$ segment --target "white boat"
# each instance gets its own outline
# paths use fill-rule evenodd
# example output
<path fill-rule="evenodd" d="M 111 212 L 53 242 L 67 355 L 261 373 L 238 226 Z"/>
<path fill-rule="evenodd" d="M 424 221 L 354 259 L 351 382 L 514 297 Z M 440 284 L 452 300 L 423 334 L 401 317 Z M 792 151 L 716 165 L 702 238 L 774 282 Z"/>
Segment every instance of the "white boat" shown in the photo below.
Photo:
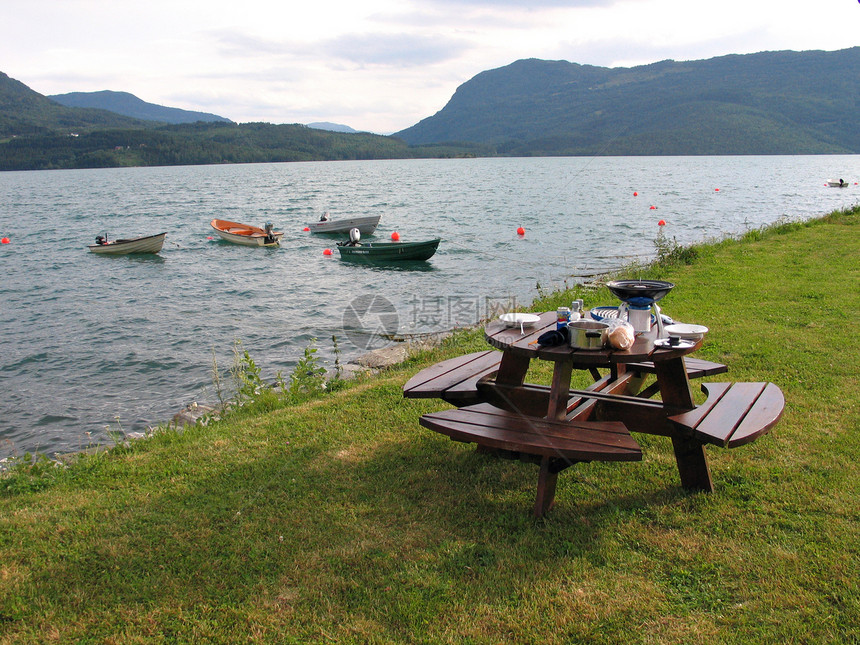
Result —
<path fill-rule="evenodd" d="M 283 233 L 272 230 L 272 224 L 266 224 L 266 229 L 250 225 L 218 219 L 214 219 L 210 222 L 211 226 L 221 238 L 229 242 L 246 246 L 278 246 Z"/>
<path fill-rule="evenodd" d="M 313 233 L 348 233 L 352 228 L 357 228 L 362 235 L 371 235 L 377 228 L 381 215 L 373 215 L 371 216 L 362 216 L 343 219 L 324 219 L 306 224 L 306 227 Z"/>
<path fill-rule="evenodd" d="M 121 239 L 110 241 L 107 239 L 107 235 L 96 237 L 96 244 L 88 246 L 89 250 L 94 253 L 105 255 L 121 255 L 137 253 L 146 253 L 155 254 L 159 253 L 162 248 L 166 233 L 129 239 Z"/>
<path fill-rule="evenodd" d="M 829 187 L 840 187 L 840 188 L 849 186 L 849 182 L 845 182 L 844 180 L 840 178 L 837 182 L 837 180 L 828 180 L 828 183 L 827 181 Z"/>

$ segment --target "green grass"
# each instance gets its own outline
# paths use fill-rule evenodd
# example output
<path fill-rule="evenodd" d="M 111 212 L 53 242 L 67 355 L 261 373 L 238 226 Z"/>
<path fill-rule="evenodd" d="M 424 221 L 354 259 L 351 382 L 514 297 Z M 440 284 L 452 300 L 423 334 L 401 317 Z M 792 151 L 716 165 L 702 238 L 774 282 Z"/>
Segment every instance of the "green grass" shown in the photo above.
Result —
<path fill-rule="evenodd" d="M 396 368 L 297 406 L 246 414 L 81 458 L 69 468 L 19 468 L 0 482 L 0 643 L 325 643 L 860 643 L 860 499 L 858 393 L 860 287 L 859 208 L 811 222 L 752 232 L 743 239 L 697 247 L 692 263 L 651 267 L 644 273 L 676 282 L 663 307 L 677 319 L 711 327 L 699 356 L 729 364 L 731 380 L 773 380 L 786 393 L 786 415 L 769 435 L 735 450 L 708 449 L 716 492 L 696 495 L 681 490 L 668 439 L 637 435 L 645 456 L 641 463 L 578 464 L 560 475 L 555 507 L 540 521 L 531 517 L 537 467 L 488 457 L 418 426 L 421 413 L 446 407 L 441 401 L 403 400 L 400 387 L 415 371 L 444 358 L 485 347 L 480 332 L 465 332 Z M 583 291 L 587 304 L 611 304 L 609 293 L 603 289 Z M 571 299 L 571 293 L 543 297 L 535 307 L 546 310 Z"/>

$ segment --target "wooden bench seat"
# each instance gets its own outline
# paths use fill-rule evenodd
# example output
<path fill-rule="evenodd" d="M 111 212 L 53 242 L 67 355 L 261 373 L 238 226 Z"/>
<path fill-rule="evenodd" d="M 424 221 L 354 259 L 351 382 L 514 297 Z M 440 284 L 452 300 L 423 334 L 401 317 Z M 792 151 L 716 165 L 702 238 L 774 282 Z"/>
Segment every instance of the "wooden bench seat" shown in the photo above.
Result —
<path fill-rule="evenodd" d="M 687 373 L 688 379 L 696 379 L 719 374 L 726 373 L 728 369 L 727 365 L 688 356 L 684 356 L 684 362 Z M 627 370 L 637 373 L 644 374 L 652 374 L 656 373 L 656 368 L 653 362 L 649 361 L 627 364 Z M 644 398 L 649 398 L 655 395 L 659 390 L 659 384 L 653 383 L 640 391 L 637 396 Z"/>
<path fill-rule="evenodd" d="M 548 510 L 553 502 L 558 473 L 574 463 L 585 461 L 637 461 L 642 459 L 641 449 L 622 422 L 594 422 L 556 421 L 524 415 L 501 409 L 486 403 L 473 405 L 424 415 L 419 419 L 422 426 L 448 436 L 455 441 L 475 443 L 506 458 L 514 458 L 541 464 L 534 513 L 538 517 Z"/>
<path fill-rule="evenodd" d="M 486 350 L 446 360 L 428 367 L 414 375 L 403 387 L 403 393 L 405 398 L 440 398 L 455 406 L 471 405 L 481 401 L 478 392 L 478 381 L 490 378 L 498 371 L 502 356 L 502 352 L 495 350 Z"/>
<path fill-rule="evenodd" d="M 700 378 L 727 372 L 728 369 L 726 365 L 689 356 L 685 356 L 684 361 L 688 377 L 691 379 Z M 627 369 L 631 371 L 650 373 L 656 373 L 656 368 L 654 363 L 650 361 L 644 361 L 636 363 L 627 363 Z"/>
<path fill-rule="evenodd" d="M 701 390 L 707 394 L 707 401 L 693 410 L 668 417 L 670 421 L 681 429 L 691 432 L 693 437 L 703 442 L 730 448 L 736 447 L 751 442 L 774 426 L 781 418 L 784 408 L 784 395 L 774 383 L 752 382 L 724 383 L 704 383 Z"/>

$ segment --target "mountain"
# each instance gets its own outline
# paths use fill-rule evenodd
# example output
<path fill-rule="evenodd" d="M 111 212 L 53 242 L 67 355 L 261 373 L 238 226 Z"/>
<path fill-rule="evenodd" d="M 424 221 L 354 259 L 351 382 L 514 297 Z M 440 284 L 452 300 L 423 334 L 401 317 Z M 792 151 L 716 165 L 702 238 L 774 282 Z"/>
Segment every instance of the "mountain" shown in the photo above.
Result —
<path fill-rule="evenodd" d="M 67 107 L 88 108 L 102 109 L 122 115 L 139 119 L 172 124 L 202 122 L 233 122 L 228 119 L 214 114 L 186 110 L 158 105 L 146 102 L 129 93 L 105 90 L 94 92 L 75 92 L 48 96 L 47 98 Z"/>
<path fill-rule="evenodd" d="M 99 128 L 124 128 L 145 127 L 145 123 L 138 120 L 106 111 L 93 109 L 72 109 L 62 106 L 31 89 L 22 83 L 0 72 L 0 137 L 33 135 L 54 132 L 84 131 Z"/>
<path fill-rule="evenodd" d="M 308 128 L 318 129 L 335 132 L 350 133 L 357 133 L 358 131 L 346 125 L 339 124 L 328 122 L 316 122 L 307 124 Z"/>
<path fill-rule="evenodd" d="M 171 124 L 123 116 L 106 110 L 63 106 L 0 72 L 0 170 L 36 170 L 138 166 L 154 166 L 334 160 L 355 160 L 450 156 L 476 153 L 474 148 L 435 146 L 429 149 L 408 146 L 400 139 L 367 133 L 339 133 L 310 128 L 300 124 L 235 123 L 228 121 L 218 121 Z"/>
<path fill-rule="evenodd" d="M 632 68 L 605 68 L 560 61 L 520 60 L 501 68 L 482 72 L 459 87 L 441 111 L 394 135 L 413 145 L 460 141 L 492 145 L 498 154 L 529 155 L 603 154 L 612 155 L 767 154 L 860 153 L 860 47 L 837 51 L 775 52 L 726 56 L 691 62 L 666 61 Z"/>

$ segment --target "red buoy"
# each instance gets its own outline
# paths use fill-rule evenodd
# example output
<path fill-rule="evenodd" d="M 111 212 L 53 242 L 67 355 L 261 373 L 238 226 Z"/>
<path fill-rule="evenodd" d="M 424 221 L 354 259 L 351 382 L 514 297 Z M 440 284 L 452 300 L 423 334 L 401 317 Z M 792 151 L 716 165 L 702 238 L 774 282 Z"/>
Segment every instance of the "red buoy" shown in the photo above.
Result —
<path fill-rule="evenodd" d="M 398 241 L 400 240 L 400 236 L 398 232 L 396 231 L 395 231 L 391 233 L 391 240 L 394 241 Z"/>
<path fill-rule="evenodd" d="M 522 227 L 518 227 L 517 230 L 517 234 L 520 236 L 524 236 L 525 234 L 525 229 Z"/>
<path fill-rule="evenodd" d="M 10 243 L 10 239 L 7 237 L 2 237 L 4 238 L 0 239 L 0 243 L 4 244 L 8 244 Z"/>
<path fill-rule="evenodd" d="M 638 196 L 638 192 L 634 191 L 633 196 Z"/>
<path fill-rule="evenodd" d="M 309 227 L 305 227 L 304 226 L 303 231 L 308 232 L 306 231 L 310 231 Z"/>
<path fill-rule="evenodd" d="M 323 255 L 326 256 L 330 256 L 332 255 L 332 251 L 330 248 L 326 248 L 325 250 L 324 248 Z"/>
<path fill-rule="evenodd" d="M 719 192 L 720 190 L 719 188 L 715 188 L 715 192 Z"/>
<path fill-rule="evenodd" d="M 656 210 L 657 207 L 655 205 L 651 205 L 650 208 L 652 210 Z"/>
<path fill-rule="evenodd" d="M 658 223 L 659 226 L 664 226 L 666 224 L 665 220 L 661 219 Z"/>

